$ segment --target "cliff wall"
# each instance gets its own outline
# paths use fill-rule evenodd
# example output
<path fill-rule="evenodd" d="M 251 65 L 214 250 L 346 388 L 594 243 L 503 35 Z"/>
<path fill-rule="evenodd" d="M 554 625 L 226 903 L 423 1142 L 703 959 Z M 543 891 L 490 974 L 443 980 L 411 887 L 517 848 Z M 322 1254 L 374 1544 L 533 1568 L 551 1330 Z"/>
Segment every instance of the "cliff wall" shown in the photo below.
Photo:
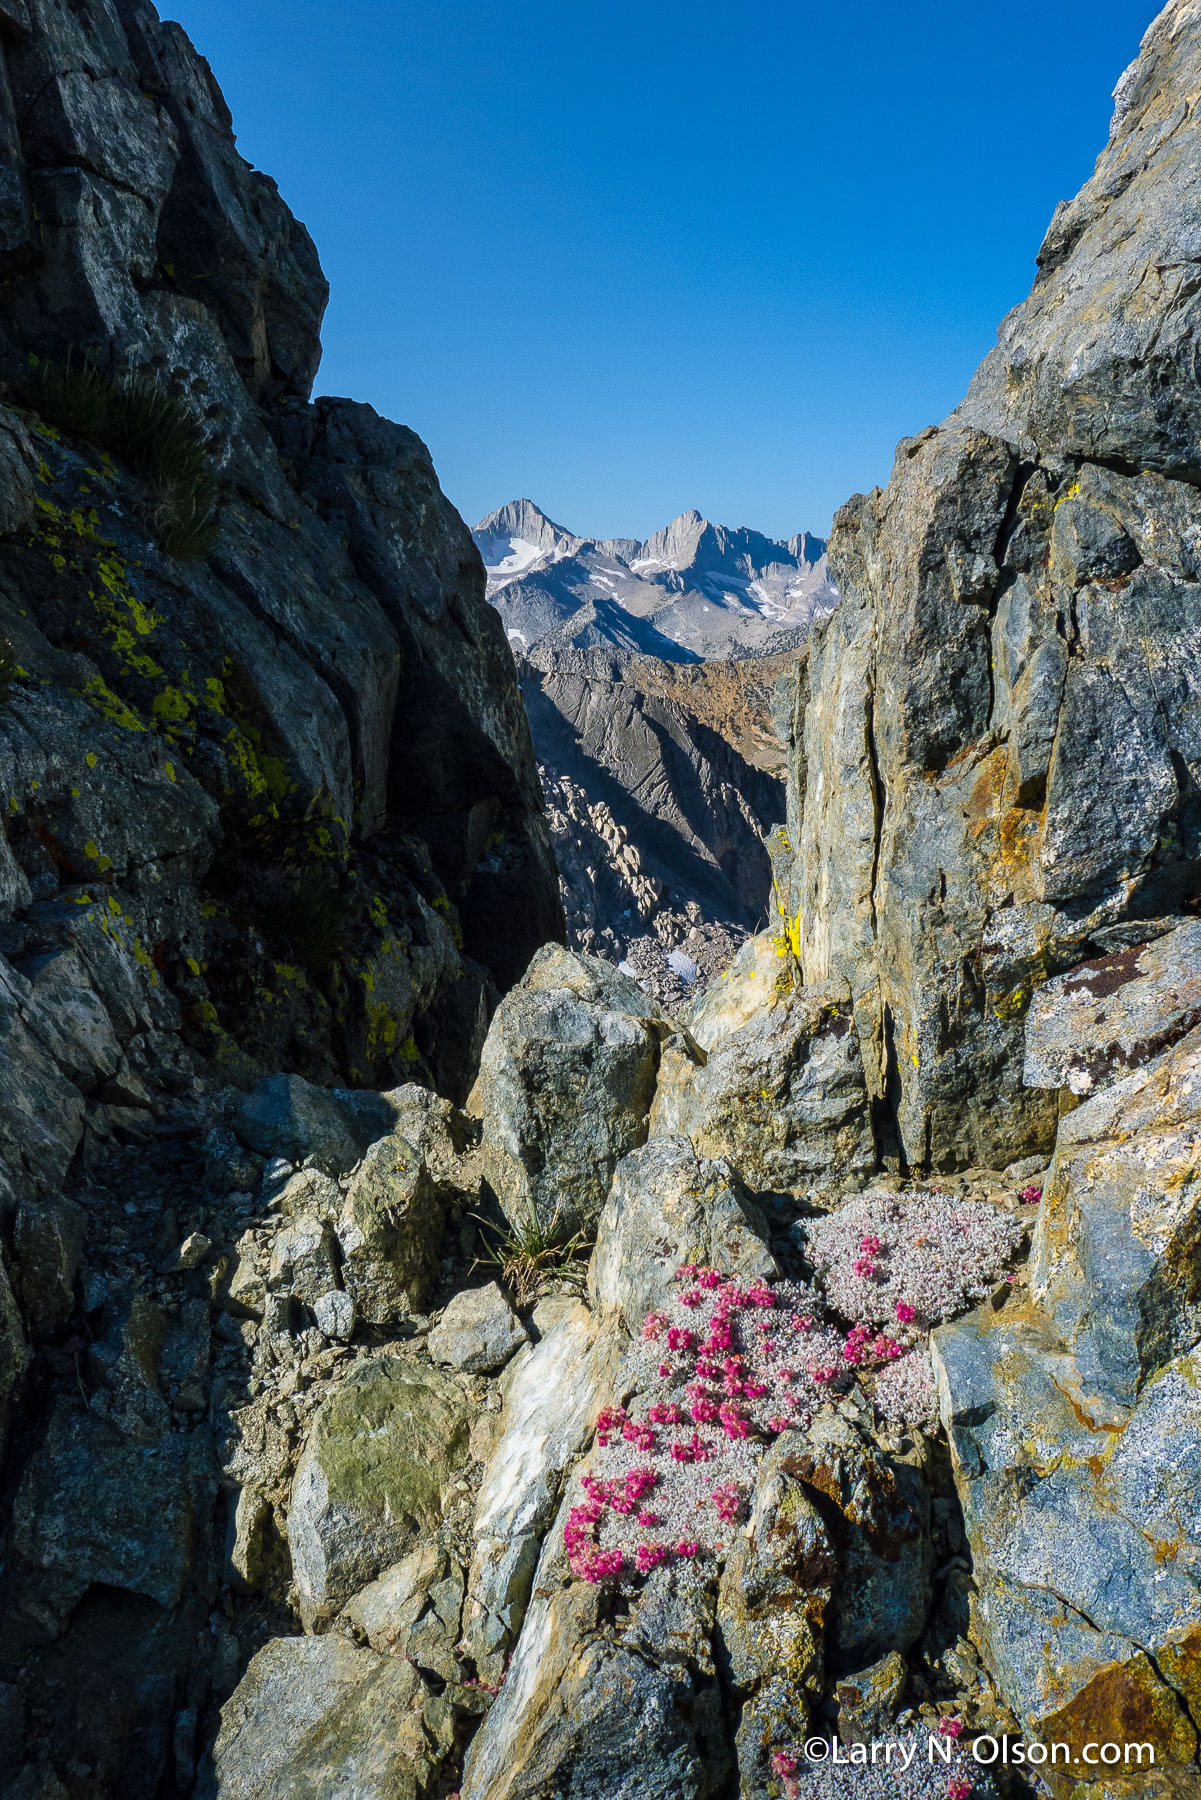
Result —
<path fill-rule="evenodd" d="M 1032 994 L 1048 977 L 1143 934 L 1139 923 L 1192 910 L 1201 892 L 1201 677 L 1198 660 L 1201 425 L 1195 369 L 1200 317 L 1196 285 L 1199 154 L 1194 121 L 1201 81 L 1197 6 L 1183 0 L 1164 9 L 1116 94 L 1110 139 L 1081 195 L 1056 209 L 1031 297 L 1008 316 L 964 403 L 942 424 L 900 444 L 888 488 L 853 498 L 838 515 L 829 553 L 842 604 L 814 633 L 808 701 L 794 756 L 794 895 L 801 912 L 805 979 L 850 981 L 882 1151 L 912 1167 L 995 1166 L 1051 1146 L 1056 1114 L 1047 1093 L 1021 1087 L 1025 1016 Z"/>

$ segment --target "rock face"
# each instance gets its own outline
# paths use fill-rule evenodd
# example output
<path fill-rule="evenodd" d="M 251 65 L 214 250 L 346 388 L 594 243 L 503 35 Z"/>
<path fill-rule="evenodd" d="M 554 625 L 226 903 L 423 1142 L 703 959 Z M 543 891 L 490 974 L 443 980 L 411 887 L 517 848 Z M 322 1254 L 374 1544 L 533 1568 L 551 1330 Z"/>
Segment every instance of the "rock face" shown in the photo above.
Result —
<path fill-rule="evenodd" d="M 657 1310 L 675 1290 L 677 1267 L 688 1262 L 719 1268 L 748 1279 L 778 1275 L 778 1268 L 766 1241 L 766 1222 L 726 1163 L 699 1158 L 687 1136 L 657 1137 L 628 1155 L 617 1166 L 597 1230 L 596 1243 L 589 1267 L 589 1293 L 600 1313 L 618 1316 L 631 1336 L 636 1336 L 646 1314 Z"/>
<path fill-rule="evenodd" d="M 785 940 L 765 934 L 748 941 L 726 975 L 710 989 L 688 1016 L 688 1034 L 665 1049 L 651 1120 L 652 1134 L 686 1134 L 703 1157 L 726 1158 L 748 1186 L 757 1191 L 801 1191 L 871 1170 L 875 1162 L 875 1146 L 849 988 L 837 981 L 797 987 Z"/>
<path fill-rule="evenodd" d="M 599 959 L 576 955 L 552 945 L 537 954 L 520 985 L 505 998 L 490 1027 L 471 1104 L 482 1118 L 485 1172 L 508 1219 L 517 1230 L 574 1229 L 596 1223 L 616 1162 L 645 1139 L 662 1041 L 673 1029 L 641 987 Z"/>
<path fill-rule="evenodd" d="M 617 1395 L 625 1347 L 619 1336 L 598 1333 L 583 1306 L 577 1306 L 549 1332 L 540 1344 L 515 1363 L 506 1397 L 500 1437 L 484 1471 L 475 1514 L 476 1548 L 471 1568 L 464 1637 L 485 1679 L 495 1679 L 504 1669 L 506 1657 L 522 1625 L 543 1538 L 553 1517 L 563 1472 L 588 1441 L 602 1405 Z"/>
<path fill-rule="evenodd" d="M 699 905 L 705 918 L 753 930 L 761 921 L 770 896 L 771 869 L 763 841 L 785 812 L 780 781 L 745 758 L 728 739 L 692 709 L 702 681 L 667 680 L 671 666 L 648 659 L 621 659 L 596 651 L 536 651 L 520 665 L 523 691 L 538 759 L 552 779 L 580 785 L 592 807 L 603 806 L 637 860 L 623 885 L 620 850 L 613 869 L 605 857 L 590 859 L 591 876 L 579 867 L 580 849 L 561 858 L 575 940 L 580 948 L 612 946 L 623 954 L 629 939 L 652 924 L 660 911 L 682 912 L 689 901 Z"/>
<path fill-rule="evenodd" d="M 1008 317 L 966 400 L 944 425 L 901 444 L 888 489 L 851 501 L 837 517 L 829 558 L 843 600 L 814 634 L 803 742 L 805 792 L 794 873 L 806 981 L 849 981 L 883 1148 L 916 1166 L 995 1165 L 1050 1148 L 1056 1118 L 1047 1095 L 1022 1086 L 1024 1019 L 1032 994 L 1045 979 L 1111 947 L 1103 933 L 1120 921 L 1172 914 L 1201 884 L 1197 817 L 1196 662 L 1190 651 L 1196 607 L 1195 385 L 1187 369 L 1197 328 L 1197 299 L 1175 271 L 1199 156 L 1190 117 L 1201 61 L 1192 7 L 1176 0 L 1158 18 L 1119 93 L 1109 143 L 1083 193 L 1055 213 L 1031 297 Z"/>
<path fill-rule="evenodd" d="M 1192 1765 L 1197 1753 L 1195 1700 L 1201 1691 L 1201 1603 L 1193 1565 L 1201 1532 L 1194 1478 L 1201 1456 L 1199 1260 L 1197 1144 L 1201 1120 L 1201 1030 L 1125 1074 L 1143 1047 L 1171 1041 L 1181 1018 L 1179 976 L 1186 982 L 1194 928 L 1187 924 L 1139 953 L 1108 959 L 1045 989 L 1039 1040 L 1060 1047 L 1063 1085 L 1108 1083 L 1062 1120 L 1034 1237 L 1029 1299 L 943 1327 L 934 1339 L 941 1398 L 973 1553 L 979 1637 L 1002 1690 L 1030 1736 L 1082 1746 L 1126 1733 L 1154 1746 L 1157 1763 Z M 1071 1049 L 1083 993 L 1090 993 L 1090 1015 Z M 1176 942 L 1180 959 L 1152 954 Z"/>
<path fill-rule="evenodd" d="M 1191 922 L 1146 943 L 1133 943 L 1044 984 L 1034 996 L 1027 1019 L 1024 1078 L 1029 1087 L 1068 1088 L 1074 1095 L 1085 1096 L 1125 1070 L 1142 1063 L 1201 1023 L 1201 924 Z"/>
<path fill-rule="evenodd" d="M 274 1639 L 256 1655 L 236 1695 L 224 1708 L 208 1793 L 212 1800 L 282 1800 L 301 1793 L 323 1800 L 353 1794 L 356 1800 L 416 1800 L 425 1793 L 454 1736 L 450 1707 L 439 1701 L 414 1668 L 402 1660 L 359 1649 L 339 1637 Z"/>
<path fill-rule="evenodd" d="M 319 1081 L 385 1085 L 423 1070 L 463 1097 L 494 998 L 562 924 L 536 772 L 510 655 L 469 533 L 440 492 L 427 451 L 414 435 L 347 400 L 308 402 L 327 291 L 312 243 L 269 181 L 237 155 L 229 114 L 208 68 L 177 25 L 161 23 L 146 0 L 102 0 L 74 10 L 42 0 L 0 14 L 0 132 L 6 145 L 0 240 L 6 302 L 0 333 L 0 632 L 17 665 L 0 702 L 0 775 L 6 832 L 0 874 L 0 1030 L 21 1082 L 0 1113 L 0 1139 L 22 1186 L 57 1182 L 97 1108 L 138 1109 L 154 1094 L 186 1092 L 219 1062 L 222 1079 L 285 1067 Z M 159 547 L 144 478 L 38 383 L 31 357 L 54 369 L 71 354 L 77 387 L 85 354 L 105 374 L 133 368 L 187 405 L 205 439 L 218 501 L 215 534 L 186 557 Z"/>

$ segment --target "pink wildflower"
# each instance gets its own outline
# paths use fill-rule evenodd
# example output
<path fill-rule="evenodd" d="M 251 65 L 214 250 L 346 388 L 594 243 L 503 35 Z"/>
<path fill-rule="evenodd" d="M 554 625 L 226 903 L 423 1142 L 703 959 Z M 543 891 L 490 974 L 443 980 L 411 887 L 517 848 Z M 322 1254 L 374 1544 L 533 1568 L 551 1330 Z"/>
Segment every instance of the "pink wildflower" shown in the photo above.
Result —
<path fill-rule="evenodd" d="M 740 1509 L 740 1497 L 736 1485 L 731 1481 L 713 1489 L 711 1497 L 719 1516 L 724 1522 L 732 1522 L 736 1520 Z"/>
<path fill-rule="evenodd" d="M 948 1800 L 967 1800 L 972 1792 L 972 1785 L 970 1781 L 964 1778 L 954 1777 L 948 1783 Z"/>
<path fill-rule="evenodd" d="M 1030 1184 L 1019 1191 L 1018 1199 L 1025 1204 L 1034 1204 L 1041 1200 L 1043 1191 L 1040 1185 Z"/>
<path fill-rule="evenodd" d="M 749 1434 L 749 1425 L 743 1416 L 732 1406 L 727 1403 L 722 1405 L 719 1410 L 719 1418 L 726 1436 L 733 1440 L 745 1439 Z"/>
<path fill-rule="evenodd" d="M 680 1540 L 676 1546 L 677 1555 L 687 1558 L 694 1558 L 699 1552 L 699 1543 L 693 1540 Z"/>
<path fill-rule="evenodd" d="M 797 1757 L 783 1750 L 773 1752 L 770 1760 L 773 1773 L 782 1778 L 794 1776 L 798 1771 L 800 1765 Z"/>
<path fill-rule="evenodd" d="M 962 1725 L 960 1721 L 949 1717 L 943 1717 L 939 1719 L 937 1729 L 939 1734 L 947 1738 L 956 1739 L 961 1735 Z"/>
<path fill-rule="evenodd" d="M 648 1573 L 666 1558 L 667 1552 L 666 1546 L 660 1545 L 648 1545 L 644 1544 L 638 1546 L 635 1552 L 635 1561 L 638 1571 L 644 1574 Z"/>
<path fill-rule="evenodd" d="M 916 1316 L 915 1307 L 904 1301 L 897 1301 L 895 1308 L 895 1316 L 900 1323 L 906 1324 L 912 1322 Z"/>

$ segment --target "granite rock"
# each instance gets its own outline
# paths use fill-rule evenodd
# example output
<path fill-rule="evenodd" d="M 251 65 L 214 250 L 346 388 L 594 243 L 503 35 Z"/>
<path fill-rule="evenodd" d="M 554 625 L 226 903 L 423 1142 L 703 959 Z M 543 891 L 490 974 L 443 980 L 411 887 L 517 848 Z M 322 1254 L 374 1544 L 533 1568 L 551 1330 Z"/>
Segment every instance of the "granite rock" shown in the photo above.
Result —
<path fill-rule="evenodd" d="M 529 1343 L 529 1335 L 496 1283 L 492 1281 L 483 1287 L 463 1290 L 452 1299 L 427 1341 L 433 1361 L 471 1373 L 489 1373 L 501 1367 L 524 1344 Z"/>
<path fill-rule="evenodd" d="M 517 1229 L 572 1230 L 596 1223 L 617 1161 L 646 1138 L 661 1043 L 673 1029 L 641 987 L 602 961 L 548 945 L 536 955 L 520 984 L 502 1002 L 489 1029 L 471 1105 L 483 1122 L 483 1169 L 507 1217 Z"/>
<path fill-rule="evenodd" d="M 469 1414 L 462 1392 L 447 1376 L 395 1356 L 380 1355 L 362 1360 L 322 1405 L 314 1420 L 292 1484 L 287 1530 L 302 1618 L 309 1629 L 331 1619 L 351 1595 L 375 1579 L 437 1524 L 467 1455 Z"/>
<path fill-rule="evenodd" d="M 746 1277 L 778 1275 L 777 1265 L 766 1243 L 767 1224 L 726 1163 L 698 1157 L 687 1137 L 656 1137 L 618 1162 L 600 1219 L 589 1269 L 589 1294 L 600 1313 L 618 1316 L 631 1336 L 637 1337 L 643 1318 L 677 1291 L 676 1269 L 685 1262 L 720 1268 L 728 1274 Z"/>

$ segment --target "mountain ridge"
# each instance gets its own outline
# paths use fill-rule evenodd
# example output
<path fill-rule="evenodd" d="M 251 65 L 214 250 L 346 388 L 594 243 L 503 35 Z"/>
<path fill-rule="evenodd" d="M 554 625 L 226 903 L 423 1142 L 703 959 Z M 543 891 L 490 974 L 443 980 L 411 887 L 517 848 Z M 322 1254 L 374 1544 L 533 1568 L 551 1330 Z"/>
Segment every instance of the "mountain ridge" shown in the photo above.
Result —
<path fill-rule="evenodd" d="M 471 533 L 487 570 L 487 596 L 501 613 L 510 643 L 523 654 L 545 641 L 585 648 L 613 645 L 674 661 L 776 651 L 802 644 L 813 621 L 831 612 L 838 593 L 828 572 L 825 540 L 803 530 L 781 541 L 749 528 L 720 526 L 691 508 L 645 539 L 580 537 L 558 524 L 527 497 L 493 510 Z"/>

